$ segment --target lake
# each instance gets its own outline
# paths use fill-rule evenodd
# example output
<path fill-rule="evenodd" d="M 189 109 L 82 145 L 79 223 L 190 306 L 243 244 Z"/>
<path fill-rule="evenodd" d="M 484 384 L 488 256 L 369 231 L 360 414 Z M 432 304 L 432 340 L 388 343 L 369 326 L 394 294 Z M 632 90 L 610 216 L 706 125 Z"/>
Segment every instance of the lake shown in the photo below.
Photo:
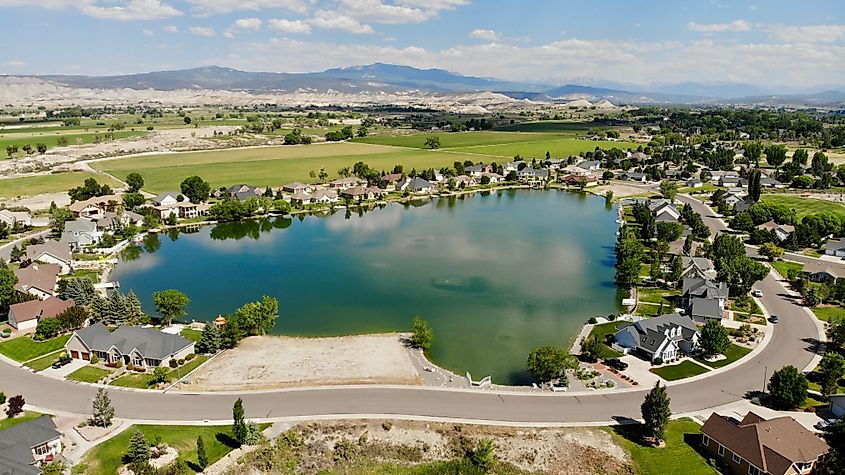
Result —
<path fill-rule="evenodd" d="M 323 336 L 407 330 L 414 315 L 430 321 L 435 335 L 430 357 L 437 363 L 462 375 L 470 370 L 475 380 L 490 374 L 496 383 L 526 383 L 525 362 L 531 348 L 542 345 L 569 346 L 588 317 L 618 311 L 614 280 L 616 208 L 606 207 L 603 197 L 555 191 L 514 190 L 422 201 L 414 204 L 391 204 L 361 213 L 343 210 L 330 215 L 277 218 L 201 227 L 192 231 L 148 236 L 143 245 L 125 251 L 111 278 L 120 282 L 122 291 L 133 290 L 139 295 L 147 312 L 154 315 L 151 293 L 174 287 L 191 297 L 188 319 L 209 321 L 265 294 L 279 299 L 280 318 L 274 331 L 288 335 Z"/>

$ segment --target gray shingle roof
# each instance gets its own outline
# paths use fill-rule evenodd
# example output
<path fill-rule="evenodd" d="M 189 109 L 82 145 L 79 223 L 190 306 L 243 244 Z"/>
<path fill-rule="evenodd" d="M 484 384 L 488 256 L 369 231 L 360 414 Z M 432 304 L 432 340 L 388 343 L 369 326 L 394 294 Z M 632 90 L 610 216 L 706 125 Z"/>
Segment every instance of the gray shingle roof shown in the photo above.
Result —
<path fill-rule="evenodd" d="M 78 219 L 74 220 L 65 222 L 64 232 L 88 233 L 92 233 L 96 232 L 96 223 L 93 221 L 85 219 Z"/>
<path fill-rule="evenodd" d="M 638 347 L 650 353 L 656 352 L 666 339 L 677 341 L 691 339 L 697 331 L 697 327 L 690 317 L 681 315 L 677 313 L 673 313 L 657 317 L 644 319 L 624 328 L 618 332 L 627 332 L 631 334 L 638 343 Z M 680 327 L 681 331 L 680 335 L 671 337 L 665 334 L 666 329 Z"/>
<path fill-rule="evenodd" d="M 692 277 L 688 277 L 683 280 L 682 291 L 684 296 L 688 298 L 694 297 L 711 298 L 727 298 L 729 290 L 727 284 L 723 282 L 716 282 L 700 278 Z"/>
<path fill-rule="evenodd" d="M 60 437 L 62 435 L 56 430 L 56 426 L 50 416 L 45 415 L 36 419 L 18 424 L 8 429 L 0 431 L 0 474 L 7 475 L 36 475 L 41 473 L 40 469 L 32 465 L 34 461 L 31 450 L 35 447 Z"/>
<path fill-rule="evenodd" d="M 97 351 L 107 352 L 112 346 L 116 347 L 121 354 L 126 355 L 131 353 L 133 349 L 137 349 L 145 358 L 161 360 L 176 353 L 194 343 L 179 335 L 168 334 L 157 330 L 135 326 L 121 326 L 111 333 L 102 323 L 98 322 L 90 326 L 76 332 L 76 334 L 88 348 Z"/>

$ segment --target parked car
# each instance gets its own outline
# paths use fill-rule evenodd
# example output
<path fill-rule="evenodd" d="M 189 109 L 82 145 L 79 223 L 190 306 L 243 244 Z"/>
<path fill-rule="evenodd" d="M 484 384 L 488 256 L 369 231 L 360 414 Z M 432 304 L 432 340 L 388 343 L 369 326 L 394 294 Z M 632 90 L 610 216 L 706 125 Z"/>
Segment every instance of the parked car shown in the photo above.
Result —
<path fill-rule="evenodd" d="M 759 289 L 754 289 L 752 292 L 752 296 L 755 297 L 759 298 L 763 297 L 763 292 Z"/>
<path fill-rule="evenodd" d="M 70 356 L 64 355 L 59 358 L 52 366 L 52 368 L 57 369 L 61 368 L 66 365 L 72 362 L 72 360 Z"/>
<path fill-rule="evenodd" d="M 779 321 L 779 317 L 776 315 L 771 315 L 769 319 L 770 322 L 774 324 L 778 323 Z"/>
<path fill-rule="evenodd" d="M 830 418 L 828 419 L 824 419 L 818 422 L 814 425 L 815 428 L 821 430 L 825 430 L 831 425 L 837 422 L 839 420 L 834 418 Z"/>
<path fill-rule="evenodd" d="M 566 392 L 567 390 L 567 386 L 563 384 L 559 383 L 553 383 L 550 385 L 550 389 L 554 392 Z"/>
<path fill-rule="evenodd" d="M 605 364 L 610 367 L 611 367 L 620 371 L 624 371 L 628 368 L 628 364 L 625 362 L 617 358 L 613 358 L 605 360 Z"/>

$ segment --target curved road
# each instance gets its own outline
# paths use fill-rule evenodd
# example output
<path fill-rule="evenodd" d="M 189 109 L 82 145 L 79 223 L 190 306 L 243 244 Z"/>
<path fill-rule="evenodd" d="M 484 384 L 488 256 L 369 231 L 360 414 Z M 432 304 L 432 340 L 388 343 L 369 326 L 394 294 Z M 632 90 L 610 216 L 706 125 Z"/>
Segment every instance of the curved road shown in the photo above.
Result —
<path fill-rule="evenodd" d="M 520 394 L 479 390 L 450 390 L 416 387 L 378 387 L 370 386 L 302 389 L 240 394 L 186 394 L 109 390 L 118 417 L 162 421 L 184 421 L 225 420 L 230 417 L 233 400 L 240 395 L 250 418 L 271 418 L 346 415 L 380 415 L 446 418 L 456 420 L 538 424 L 604 422 L 640 416 L 640 405 L 648 388 L 635 391 L 582 395 L 552 394 Z M 768 311 L 781 317 L 769 344 L 753 357 L 729 370 L 699 380 L 669 385 L 673 412 L 684 413 L 706 409 L 741 400 L 749 391 L 759 391 L 772 371 L 790 364 L 802 369 L 813 360 L 818 331 L 814 321 L 793 301 L 779 282 L 770 276 L 756 286 L 764 292 L 763 302 Z M 23 394 L 30 405 L 62 412 L 88 414 L 96 388 L 40 376 L 23 369 L 0 363 L 0 388 L 7 394 Z M 700 209 L 708 225 L 719 227 L 710 210 Z"/>

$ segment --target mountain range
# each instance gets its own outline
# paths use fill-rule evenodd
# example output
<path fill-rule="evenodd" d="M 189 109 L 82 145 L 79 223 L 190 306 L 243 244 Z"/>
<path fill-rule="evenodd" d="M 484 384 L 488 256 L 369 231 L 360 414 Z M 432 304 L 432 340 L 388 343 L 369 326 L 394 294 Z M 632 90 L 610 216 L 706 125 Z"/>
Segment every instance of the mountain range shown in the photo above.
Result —
<path fill-rule="evenodd" d="M 845 106 L 845 93 L 835 90 L 780 93 L 753 85 L 729 83 L 721 84 L 678 83 L 644 87 L 603 87 L 572 84 L 560 85 L 555 84 L 506 81 L 490 78 L 467 76 L 441 69 L 420 69 L 415 67 L 378 63 L 363 66 L 330 69 L 320 72 L 300 73 L 251 72 L 216 66 L 112 76 L 42 75 L 34 77 L 76 88 L 154 90 L 167 91 L 191 89 L 263 92 L 325 91 L 370 94 L 412 90 L 439 93 L 455 93 L 477 91 L 499 92 L 512 98 L 548 102 L 562 102 L 581 99 L 593 101 L 606 100 L 616 103 L 735 104 L 810 106 Z"/>

